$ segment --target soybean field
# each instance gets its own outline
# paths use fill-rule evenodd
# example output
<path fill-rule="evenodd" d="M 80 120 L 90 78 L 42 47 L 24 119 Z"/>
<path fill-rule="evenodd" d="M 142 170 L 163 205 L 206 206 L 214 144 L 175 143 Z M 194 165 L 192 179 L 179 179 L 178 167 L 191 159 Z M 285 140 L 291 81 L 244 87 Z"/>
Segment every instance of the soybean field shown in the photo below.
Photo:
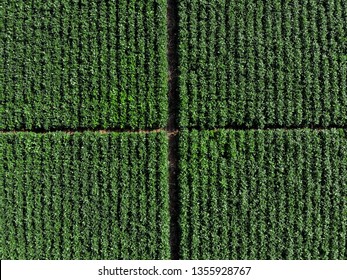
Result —
<path fill-rule="evenodd" d="M 166 1 L 102 1 L 91 0 L 71 1 L 67 0 L 39 1 L 8 0 L 3 2 L 1 48 L 2 67 L 1 74 L 2 88 L 1 99 L 5 102 L 1 112 L 0 129 L 13 130 L 23 129 L 102 128 L 154 128 L 166 126 L 168 106 L 167 99 L 166 15 L 165 10 Z"/>
<path fill-rule="evenodd" d="M 229 1 L 179 0 L 179 88 L 180 96 L 179 123 L 180 127 L 212 128 L 219 127 L 250 127 L 255 128 L 276 127 L 345 126 L 347 121 L 347 2 L 342 0 L 315 1 L 317 0 L 292 1 L 270 0 L 237 0 Z"/>
<path fill-rule="evenodd" d="M 83 260 L 206 259 L 347 260 L 347 0 L 57 0 L 45 1 L 3 0 L 0 7 L 0 260 Z"/>
<path fill-rule="evenodd" d="M 182 132 L 179 137 L 179 177 L 181 212 L 179 223 L 181 230 L 180 254 L 183 259 L 347 259 L 346 243 L 347 221 L 347 135 L 345 130 L 315 130 L 305 129 L 288 131 L 282 130 L 257 130 L 239 131 L 231 130 Z"/>
<path fill-rule="evenodd" d="M 0 149 L 2 156 L 0 173 L 1 179 L 0 196 L 2 209 L 0 219 L 0 259 L 166 259 L 170 257 L 169 236 L 169 220 L 167 182 L 168 173 L 167 154 L 167 136 L 163 133 L 136 134 L 132 133 L 110 133 L 104 134 L 87 132 L 70 134 L 59 132 L 42 134 L 28 133 L 9 133 L 0 135 Z"/>

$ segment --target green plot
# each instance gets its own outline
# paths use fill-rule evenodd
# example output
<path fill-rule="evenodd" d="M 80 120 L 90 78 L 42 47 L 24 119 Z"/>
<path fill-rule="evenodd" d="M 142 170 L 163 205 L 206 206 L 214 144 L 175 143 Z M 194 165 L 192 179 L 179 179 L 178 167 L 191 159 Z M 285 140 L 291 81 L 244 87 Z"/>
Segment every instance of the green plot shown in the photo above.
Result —
<path fill-rule="evenodd" d="M 77 133 L 71 134 L 59 133 L 36 134 L 32 133 L 9 133 L 0 135 L 0 150 L 2 159 L 0 173 L 0 259 L 166 259 L 170 257 L 169 236 L 168 169 L 167 136 L 163 133 L 152 133 L 122 134 Z"/>
<path fill-rule="evenodd" d="M 1 31 L 1 46 L 0 97 L 2 105 L 0 112 L 0 129 L 4 130 L 45 128 L 154 128 L 166 126 L 168 106 L 167 97 L 166 14 L 166 1 L 134 1 L 114 0 L 110 1 L 80 0 L 25 1 L 21 0 L 7 0 L 2 3 L 0 19 Z"/>
<path fill-rule="evenodd" d="M 306 0 L 302 1 L 264 0 L 233 0 L 229 1 L 217 0 L 181 0 L 179 4 L 179 51 L 180 127 L 208 128 L 237 126 L 242 127 L 303 127 L 308 125 L 325 126 L 347 125 L 347 57 L 347 2 L 343 0 L 327 1 Z"/>
<path fill-rule="evenodd" d="M 347 136 L 345 130 L 306 130 L 266 130 L 237 131 L 231 130 L 182 132 L 179 139 L 179 173 L 180 195 L 180 225 L 181 231 L 180 254 L 183 259 L 347 259 L 346 241 L 347 221 Z"/>

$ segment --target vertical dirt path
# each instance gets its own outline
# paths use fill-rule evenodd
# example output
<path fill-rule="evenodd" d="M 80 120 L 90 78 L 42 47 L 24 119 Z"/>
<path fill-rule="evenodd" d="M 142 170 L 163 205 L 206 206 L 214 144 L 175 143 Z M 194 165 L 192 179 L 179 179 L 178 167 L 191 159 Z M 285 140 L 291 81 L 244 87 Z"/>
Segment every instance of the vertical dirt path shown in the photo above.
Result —
<path fill-rule="evenodd" d="M 179 259 L 179 225 L 178 221 L 179 215 L 179 201 L 178 178 L 178 126 L 177 121 L 179 100 L 178 91 L 178 0 L 168 0 L 167 3 L 168 53 L 169 75 L 169 90 L 168 94 L 169 108 L 169 117 L 167 127 L 169 142 L 169 186 L 170 208 L 170 214 L 171 218 L 170 225 L 170 236 L 171 258 L 175 260 Z"/>

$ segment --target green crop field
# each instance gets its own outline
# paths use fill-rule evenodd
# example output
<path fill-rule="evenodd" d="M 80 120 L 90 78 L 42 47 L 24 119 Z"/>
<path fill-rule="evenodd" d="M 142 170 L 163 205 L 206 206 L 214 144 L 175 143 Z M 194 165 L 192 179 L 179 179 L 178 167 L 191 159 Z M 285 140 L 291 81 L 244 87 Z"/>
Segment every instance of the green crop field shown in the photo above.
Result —
<path fill-rule="evenodd" d="M 346 245 L 347 223 L 347 135 L 345 130 L 306 130 L 265 130 L 236 131 L 232 130 L 183 132 L 179 137 L 179 177 L 181 212 L 180 217 L 181 238 L 180 249 L 182 259 L 347 259 Z"/>
<path fill-rule="evenodd" d="M 0 95 L 1 104 L 0 117 L 0 129 L 5 130 L 42 128 L 46 129 L 57 128 L 146 128 L 166 126 L 168 108 L 167 95 L 166 14 L 166 1 L 160 0 L 133 1 L 60 0 L 44 1 L 5 0 L 0 5 L 1 46 Z"/>
<path fill-rule="evenodd" d="M 207 128 L 236 126 L 240 127 L 311 126 L 336 126 L 347 125 L 347 0 L 328 0 L 324 1 L 310 0 L 235 0 L 231 1 L 213 0 L 179 0 L 179 80 L 180 100 L 179 123 L 181 127 L 192 127 Z"/>
<path fill-rule="evenodd" d="M 132 134 L 124 133 L 120 134 L 114 133 L 101 134 L 97 133 L 49 133 L 45 134 L 23 133 L 0 134 L 0 154 L 2 158 L 0 172 L 0 259 L 166 259 L 170 257 L 169 236 L 169 227 L 167 143 L 166 133 Z"/>
<path fill-rule="evenodd" d="M 347 259 L 347 0 L 341 0 L 22 0 L 3 0 L 0 4 L 0 259 L 108 259 Z"/>

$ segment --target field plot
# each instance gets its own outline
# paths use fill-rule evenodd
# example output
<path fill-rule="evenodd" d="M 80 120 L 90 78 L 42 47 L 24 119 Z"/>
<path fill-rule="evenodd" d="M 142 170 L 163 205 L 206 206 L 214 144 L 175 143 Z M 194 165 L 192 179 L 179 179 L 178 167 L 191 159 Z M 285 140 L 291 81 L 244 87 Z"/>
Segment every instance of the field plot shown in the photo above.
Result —
<path fill-rule="evenodd" d="M 236 131 L 232 130 L 183 132 L 179 138 L 179 176 L 181 209 L 180 216 L 181 237 L 180 250 L 182 259 L 346 259 L 347 205 L 347 136 L 345 130 L 306 130 L 262 130 Z"/>
<path fill-rule="evenodd" d="M 345 126 L 347 122 L 347 2 L 343 0 L 327 1 L 306 0 L 302 1 L 296 0 L 291 1 L 239 0 L 226 1 L 216 0 L 180 0 L 179 5 L 179 51 L 180 127 L 210 128 L 235 126 L 242 127 L 266 127 Z"/>
<path fill-rule="evenodd" d="M 167 136 L 163 133 L 104 134 L 94 133 L 48 133 L 44 134 L 24 133 L 9 133 L 0 135 L 0 150 L 2 161 L 0 165 L 0 259 L 166 259 L 170 257 L 169 239 L 168 170 Z"/>
<path fill-rule="evenodd" d="M 0 69 L 1 89 L 0 98 L 3 105 L 0 112 L 0 130 L 6 130 L 43 128 L 47 130 L 53 128 L 156 128 L 166 126 L 168 106 L 167 98 L 166 11 L 166 0 L 128 1 L 117 0 L 111 1 L 100 1 L 92 0 L 70 1 L 65 0 L 39 1 L 7 0 L 2 3 L 0 20 L 1 24 L 1 54 Z"/>

